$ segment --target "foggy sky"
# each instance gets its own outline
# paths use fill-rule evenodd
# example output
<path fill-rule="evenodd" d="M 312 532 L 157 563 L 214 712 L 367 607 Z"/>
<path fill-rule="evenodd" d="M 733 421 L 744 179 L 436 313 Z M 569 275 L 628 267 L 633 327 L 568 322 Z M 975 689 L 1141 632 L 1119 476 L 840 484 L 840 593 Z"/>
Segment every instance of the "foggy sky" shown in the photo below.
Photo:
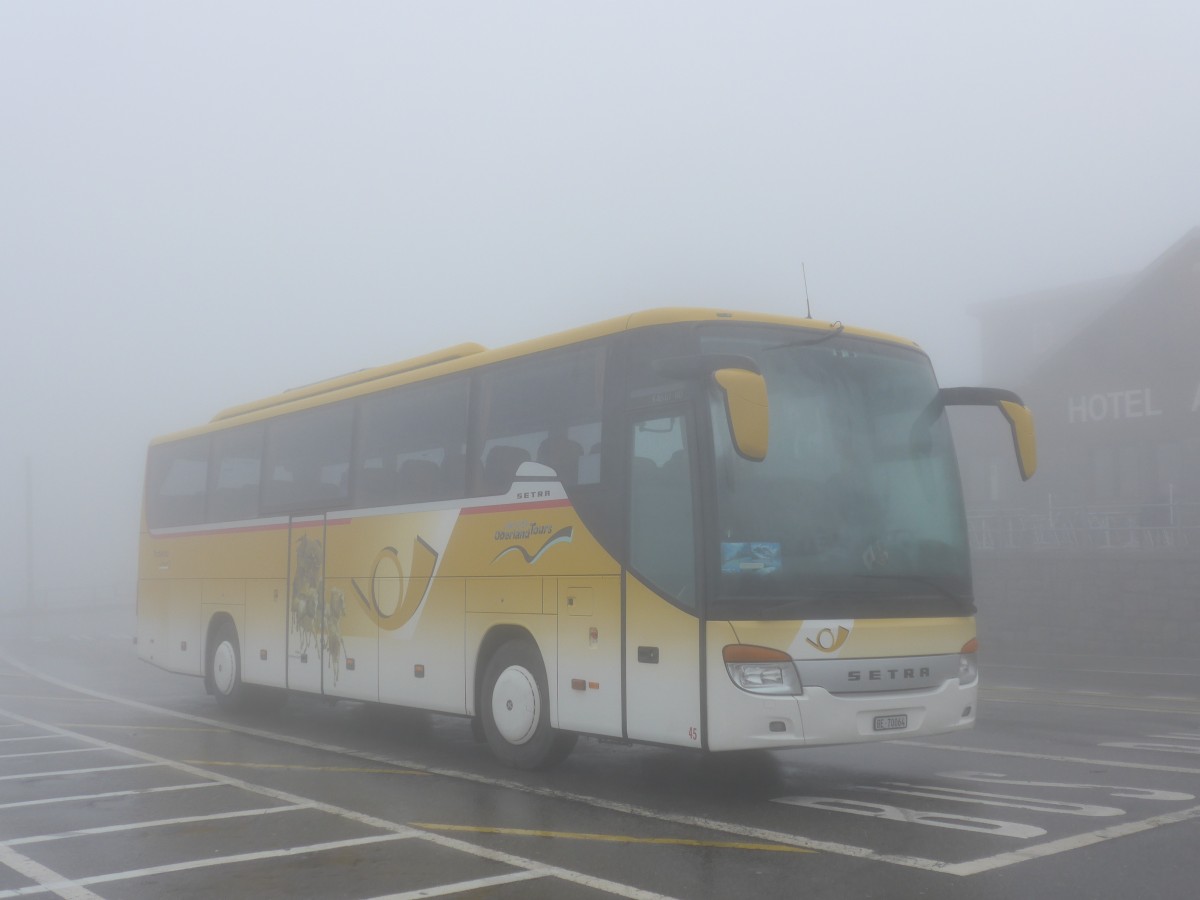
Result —
<path fill-rule="evenodd" d="M 1139 269 L 1200 221 L 1199 6 L 1193 2 L 823 3 L 786 2 L 56 3 L 0 3 L 0 368 L 6 393 L 0 437 L 1 607 L 25 600 L 25 459 L 33 459 L 37 584 L 60 593 L 94 584 L 133 586 L 144 446 L 151 436 L 204 422 L 221 408 L 299 384 L 471 340 L 495 346 L 655 305 L 686 304 L 803 314 L 805 263 L 815 316 L 911 336 L 931 352 L 944 384 L 977 382 L 977 327 L 967 308 L 981 301 Z"/>

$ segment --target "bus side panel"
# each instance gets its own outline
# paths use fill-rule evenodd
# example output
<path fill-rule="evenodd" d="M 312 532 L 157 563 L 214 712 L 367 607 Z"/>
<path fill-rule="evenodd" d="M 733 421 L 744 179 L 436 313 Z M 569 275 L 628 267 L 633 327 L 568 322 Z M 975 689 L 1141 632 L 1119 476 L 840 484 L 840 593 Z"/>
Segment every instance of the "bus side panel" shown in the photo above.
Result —
<path fill-rule="evenodd" d="M 626 574 L 626 692 L 628 737 L 632 739 L 700 748 L 701 742 L 699 619 L 669 603 L 630 574 Z"/>
<path fill-rule="evenodd" d="M 373 653 L 375 696 L 382 702 L 460 714 L 465 712 L 463 637 L 465 584 L 447 564 L 448 547 L 458 519 L 457 508 L 391 511 L 355 517 L 351 525 L 331 526 L 329 572 L 344 595 L 345 617 L 341 635 L 348 653 Z M 364 677 L 361 690 L 369 690 Z"/>
<path fill-rule="evenodd" d="M 379 628 L 360 604 L 353 602 L 355 579 L 348 577 L 331 577 L 328 572 L 325 581 L 325 594 L 322 666 L 322 692 L 327 695 L 360 700 L 375 701 L 379 699 Z"/>
<path fill-rule="evenodd" d="M 202 616 L 202 579 L 182 579 L 170 582 L 166 592 L 168 613 L 167 618 L 165 662 L 161 664 L 170 671 L 194 675 L 203 675 L 204 631 Z"/>
<path fill-rule="evenodd" d="M 219 531 L 211 536 L 190 538 L 185 540 L 211 542 L 210 571 L 214 581 L 206 583 L 206 605 L 202 629 L 206 634 L 212 616 L 221 611 L 229 613 L 235 623 L 242 659 L 242 679 L 248 683 L 283 687 L 286 667 L 284 646 L 287 545 L 287 527 L 276 521 L 254 529 Z"/>
<path fill-rule="evenodd" d="M 286 686 L 286 647 L 285 643 L 286 621 L 286 578 L 248 578 L 245 591 L 244 632 L 241 642 L 244 680 L 249 683 L 281 688 Z M 279 550 L 280 554 L 286 554 L 286 548 Z"/>
<path fill-rule="evenodd" d="M 620 594 L 619 565 L 587 530 L 555 475 L 538 473 L 515 483 L 500 503 L 493 500 L 464 510 L 447 548 L 444 571 L 464 575 L 467 620 L 465 680 L 467 711 L 476 714 L 474 689 L 488 660 L 479 658 L 482 644 L 495 627 L 521 628 L 538 644 L 545 670 L 551 723 L 556 727 L 601 734 L 620 734 Z M 591 610 L 590 616 L 579 616 L 560 633 L 560 609 Z M 590 645 L 589 627 L 597 628 L 597 642 Z M 571 688 L 573 680 L 585 681 L 583 692 Z M 565 636 L 569 644 L 560 649 L 559 640 Z M 565 712 L 564 702 L 577 706 Z"/>
<path fill-rule="evenodd" d="M 553 671 L 548 673 L 551 693 L 558 696 L 558 728 L 621 737 L 621 637 L 620 576 L 580 576 L 545 579 L 557 588 L 547 590 L 551 600 L 556 600 L 558 615 L 558 657 L 557 680 Z"/>
<path fill-rule="evenodd" d="M 418 620 L 394 631 L 380 630 L 380 701 L 461 715 L 466 711 L 463 649 L 465 581 L 461 578 L 437 577 L 429 584 L 425 607 Z M 401 590 L 422 590 L 426 585 L 414 583 L 415 579 L 403 579 Z"/>
<path fill-rule="evenodd" d="M 385 603 L 384 595 L 391 593 L 375 582 L 376 575 L 383 579 L 395 572 L 372 572 L 372 561 L 384 540 L 379 533 L 381 524 L 390 520 L 380 517 L 353 518 L 335 513 L 327 518 L 325 532 L 323 595 L 320 628 L 322 676 L 321 680 L 322 692 L 327 695 L 369 701 L 378 701 L 380 688 L 378 615 L 372 603 Z M 380 593 L 373 602 L 364 602 L 363 597 L 374 597 L 376 592 Z"/>
<path fill-rule="evenodd" d="M 169 671 L 201 676 L 203 670 L 204 634 L 201 622 L 202 580 L 207 554 L 201 539 L 190 537 L 157 538 L 144 532 L 140 544 L 138 622 L 139 656 Z"/>
<path fill-rule="evenodd" d="M 144 578 L 139 579 L 137 607 L 137 640 L 138 656 L 143 660 L 162 667 L 166 667 L 167 629 L 169 610 L 167 597 L 169 582 Z"/>

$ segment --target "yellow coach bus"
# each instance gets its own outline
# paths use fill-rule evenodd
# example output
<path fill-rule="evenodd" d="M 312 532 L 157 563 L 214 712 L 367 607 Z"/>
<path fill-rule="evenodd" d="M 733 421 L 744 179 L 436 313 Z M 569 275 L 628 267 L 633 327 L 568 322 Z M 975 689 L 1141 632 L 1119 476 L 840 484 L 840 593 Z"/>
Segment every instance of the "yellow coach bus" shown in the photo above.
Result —
<path fill-rule="evenodd" d="M 580 734 L 717 751 L 842 743 L 946 732 L 972 726 L 977 705 L 976 631 L 964 510 L 945 406 L 994 405 L 1009 421 L 1023 478 L 1036 467 L 1032 417 L 1014 394 L 986 388 L 939 389 L 928 358 L 911 342 L 834 323 L 710 310 L 657 309 L 495 351 L 470 343 L 395 365 L 369 369 L 226 410 L 205 426 L 154 440 L 149 448 L 139 566 L 137 647 L 142 658 L 164 669 L 200 676 L 222 706 L 239 706 L 252 690 L 281 689 L 471 716 L 494 753 L 511 766 L 546 767 L 565 757 Z"/>

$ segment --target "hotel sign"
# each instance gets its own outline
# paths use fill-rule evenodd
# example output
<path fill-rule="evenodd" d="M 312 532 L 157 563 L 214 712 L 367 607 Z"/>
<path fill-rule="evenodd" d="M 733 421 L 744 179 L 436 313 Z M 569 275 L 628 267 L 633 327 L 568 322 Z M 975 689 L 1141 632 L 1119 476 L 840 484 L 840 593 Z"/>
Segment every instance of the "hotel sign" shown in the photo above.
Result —
<path fill-rule="evenodd" d="M 1162 415 L 1162 409 L 1156 406 L 1150 388 L 1135 389 L 1069 397 L 1068 402 L 1068 420 L 1070 424 L 1144 418 Z"/>
<path fill-rule="evenodd" d="M 1071 396 L 1067 398 L 1067 418 L 1069 424 L 1082 424 L 1157 417 L 1164 413 L 1150 387 Z M 1200 383 L 1197 383 L 1189 408 L 1192 413 L 1200 412 Z"/>

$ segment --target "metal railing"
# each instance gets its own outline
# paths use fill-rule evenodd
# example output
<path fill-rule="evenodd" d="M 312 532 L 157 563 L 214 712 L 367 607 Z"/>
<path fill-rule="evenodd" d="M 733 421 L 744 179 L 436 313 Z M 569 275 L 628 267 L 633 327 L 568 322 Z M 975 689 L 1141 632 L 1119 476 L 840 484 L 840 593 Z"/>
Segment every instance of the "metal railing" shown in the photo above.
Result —
<path fill-rule="evenodd" d="M 1010 550 L 1059 550 L 1082 549 L 1118 552 L 1188 550 L 1200 551 L 1200 503 L 1170 503 L 1066 507 L 1048 507 L 1042 510 L 968 510 L 969 537 L 972 549 L 979 551 Z"/>

